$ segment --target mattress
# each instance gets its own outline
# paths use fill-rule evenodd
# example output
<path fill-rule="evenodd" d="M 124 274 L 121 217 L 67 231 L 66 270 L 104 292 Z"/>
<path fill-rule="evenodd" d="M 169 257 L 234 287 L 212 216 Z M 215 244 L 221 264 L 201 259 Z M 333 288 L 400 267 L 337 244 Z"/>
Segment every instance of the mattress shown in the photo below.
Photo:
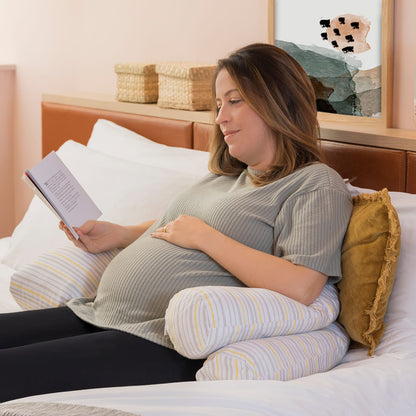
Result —
<path fill-rule="evenodd" d="M 35 396 L 8 403 L 65 403 L 96 407 L 103 407 L 145 416 L 201 416 L 205 415 L 226 416 L 251 416 L 304 415 L 315 416 L 334 415 L 414 415 L 416 383 L 416 355 L 387 354 L 382 356 L 342 364 L 331 371 L 287 382 L 271 381 L 234 381 L 192 382 L 86 390 Z"/>

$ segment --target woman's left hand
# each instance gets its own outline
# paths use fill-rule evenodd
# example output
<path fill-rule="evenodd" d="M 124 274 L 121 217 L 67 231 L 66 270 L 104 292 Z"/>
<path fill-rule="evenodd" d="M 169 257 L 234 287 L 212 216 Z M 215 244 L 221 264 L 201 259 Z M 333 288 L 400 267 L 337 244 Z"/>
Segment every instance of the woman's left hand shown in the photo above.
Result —
<path fill-rule="evenodd" d="M 159 228 L 151 234 L 152 237 L 162 239 L 184 248 L 195 249 L 201 250 L 201 244 L 204 242 L 206 234 L 213 230 L 212 228 L 199 218 L 186 215 L 181 215 L 175 220 L 170 222 L 164 227 Z"/>

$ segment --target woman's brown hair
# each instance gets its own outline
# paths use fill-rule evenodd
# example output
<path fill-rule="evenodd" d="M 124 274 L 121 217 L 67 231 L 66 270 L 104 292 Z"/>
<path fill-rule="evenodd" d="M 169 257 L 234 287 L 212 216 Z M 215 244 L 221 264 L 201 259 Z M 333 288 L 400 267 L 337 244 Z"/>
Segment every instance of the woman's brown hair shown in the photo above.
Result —
<path fill-rule="evenodd" d="M 271 130 L 276 141 L 277 150 L 274 163 L 271 169 L 252 177 L 253 183 L 258 186 L 265 185 L 290 174 L 297 169 L 321 159 L 317 140 L 319 133 L 315 95 L 310 79 L 297 61 L 280 48 L 269 44 L 255 43 L 239 49 L 226 58 L 218 61 L 212 87 L 214 101 L 216 96 L 215 83 L 219 72 L 223 69 L 227 71 L 235 83 L 242 97 L 251 108 L 259 115 Z M 219 125 L 215 124 L 210 144 L 210 157 L 209 168 L 211 172 L 216 174 L 238 176 L 247 166 L 230 155 Z M 216 115 L 218 110 L 214 103 Z"/>

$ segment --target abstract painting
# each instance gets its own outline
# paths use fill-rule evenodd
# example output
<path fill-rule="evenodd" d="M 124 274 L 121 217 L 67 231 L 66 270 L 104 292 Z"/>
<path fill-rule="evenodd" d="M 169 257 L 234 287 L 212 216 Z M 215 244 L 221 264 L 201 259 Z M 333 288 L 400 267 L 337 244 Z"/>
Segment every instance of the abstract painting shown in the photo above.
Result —
<path fill-rule="evenodd" d="M 383 0 L 321 0 L 312 2 L 308 0 L 273 0 L 274 12 L 273 43 L 292 55 L 303 67 L 309 76 L 316 92 L 318 111 L 343 115 L 373 118 L 382 118 L 382 58 Z"/>

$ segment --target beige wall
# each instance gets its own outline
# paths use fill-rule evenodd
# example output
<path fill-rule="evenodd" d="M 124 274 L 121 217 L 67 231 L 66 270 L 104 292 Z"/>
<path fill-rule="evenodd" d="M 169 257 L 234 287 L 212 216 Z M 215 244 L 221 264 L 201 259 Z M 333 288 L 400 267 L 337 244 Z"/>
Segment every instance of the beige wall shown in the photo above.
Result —
<path fill-rule="evenodd" d="M 239 46 L 256 41 L 267 41 L 267 0 L 48 0 L 0 0 L 0 63 L 15 63 L 17 67 L 16 78 L 16 99 L 14 121 L 13 143 L 15 207 L 15 221 L 20 220 L 33 194 L 20 181 L 21 173 L 40 159 L 41 151 L 41 127 L 40 108 L 41 94 L 45 92 L 86 91 L 114 93 L 115 85 L 114 64 L 118 62 L 170 60 L 191 60 L 203 62 L 213 62 Z M 396 0 L 394 119 L 394 127 L 406 129 L 416 129 L 413 116 L 414 69 L 416 65 L 416 0 Z"/>
<path fill-rule="evenodd" d="M 393 127 L 412 130 L 416 128 L 415 116 L 413 108 L 415 89 L 416 49 L 416 0 L 395 0 L 394 56 L 394 74 L 393 97 Z"/>
<path fill-rule="evenodd" d="M 0 215 L 0 236 L 10 235 L 14 227 L 14 201 L 13 178 L 12 125 L 12 111 L 13 103 L 15 68 L 11 65 L 0 65 L 0 190 L 1 194 Z"/>

